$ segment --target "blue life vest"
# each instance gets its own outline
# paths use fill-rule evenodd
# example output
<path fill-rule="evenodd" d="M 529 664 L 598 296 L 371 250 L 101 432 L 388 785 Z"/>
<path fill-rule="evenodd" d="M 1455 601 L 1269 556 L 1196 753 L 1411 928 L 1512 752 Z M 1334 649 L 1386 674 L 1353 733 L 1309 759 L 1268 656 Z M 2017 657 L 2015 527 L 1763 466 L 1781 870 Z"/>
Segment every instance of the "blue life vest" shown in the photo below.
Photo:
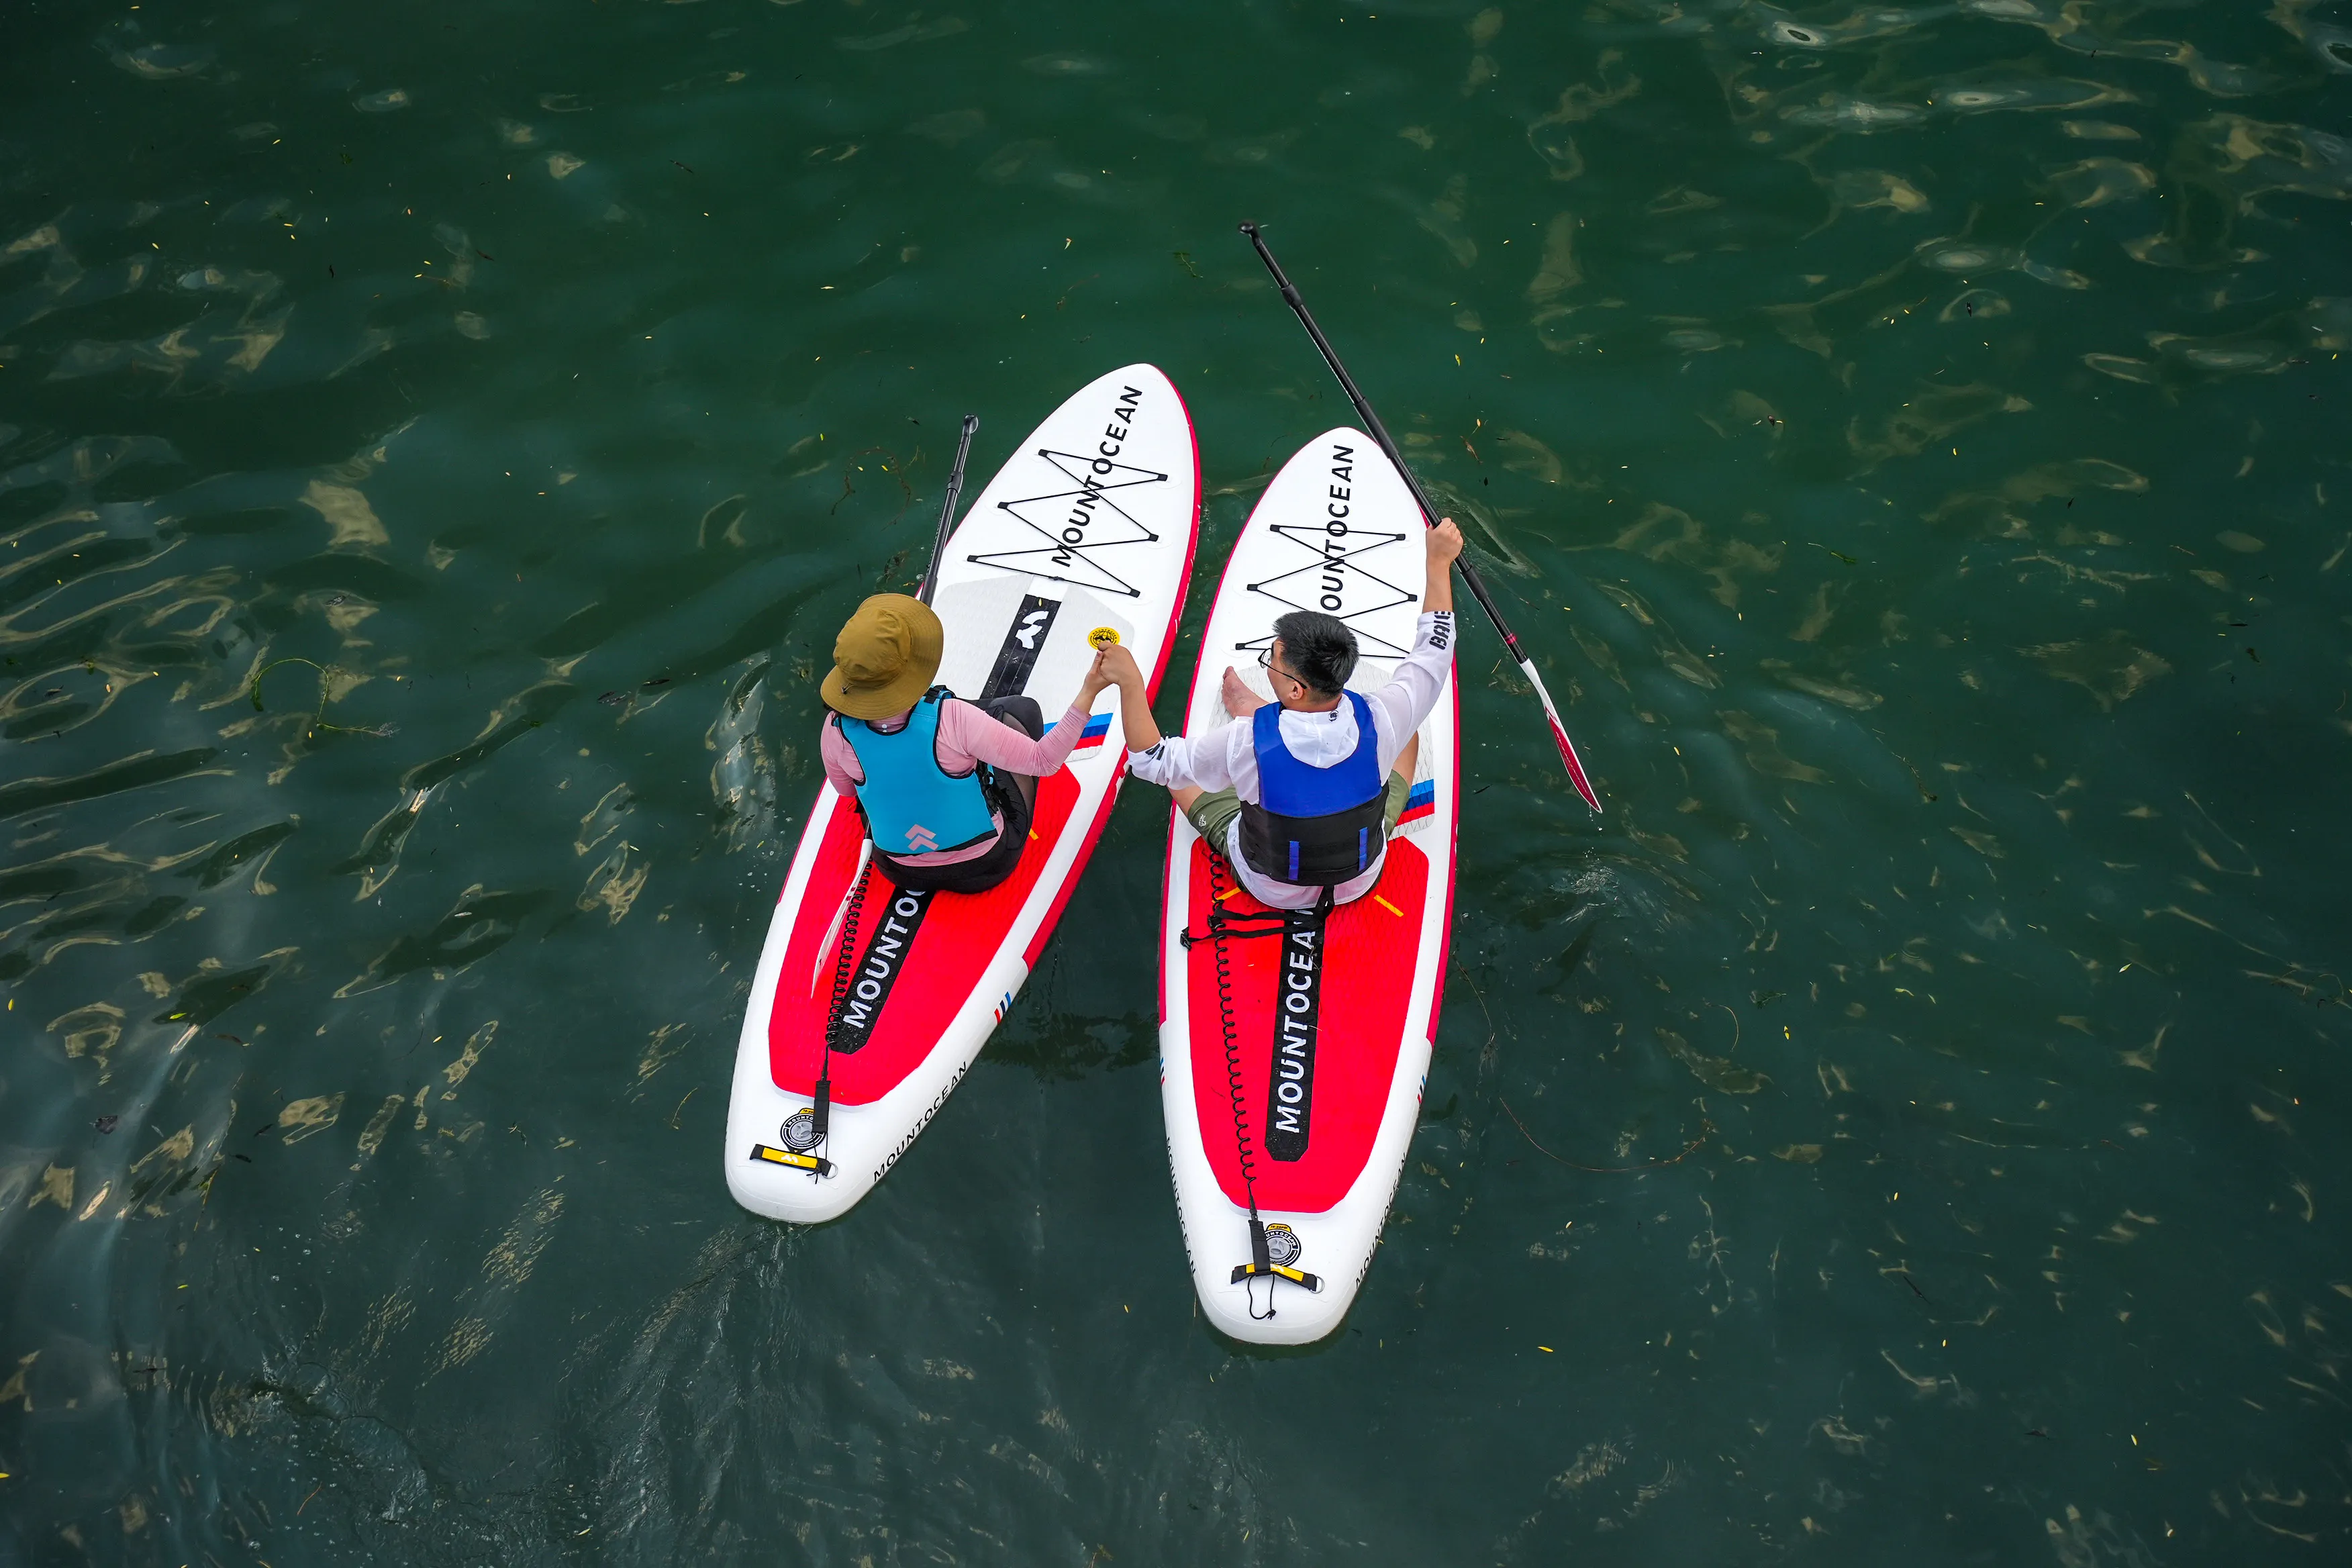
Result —
<path fill-rule="evenodd" d="M 1372 708 L 1362 695 L 1349 689 L 1343 694 L 1354 711 L 1359 731 L 1358 744 L 1349 757 L 1328 768 L 1311 766 L 1291 754 L 1281 737 L 1279 704 L 1268 703 L 1255 710 L 1253 736 L 1262 800 L 1241 806 L 1241 847 L 1250 866 L 1263 875 L 1294 885 L 1332 887 L 1348 881 L 1370 867 L 1383 848 L 1386 779 L 1378 764 L 1376 730 Z"/>
<path fill-rule="evenodd" d="M 904 728 L 887 734 L 863 721 L 837 715 L 839 729 L 857 757 L 866 778 L 856 794 L 877 851 L 889 855 L 914 855 L 967 847 L 994 836 L 998 831 L 979 765 L 961 776 L 946 773 L 938 763 L 936 745 L 941 705 L 952 696 L 945 687 L 934 687 L 916 704 Z"/>

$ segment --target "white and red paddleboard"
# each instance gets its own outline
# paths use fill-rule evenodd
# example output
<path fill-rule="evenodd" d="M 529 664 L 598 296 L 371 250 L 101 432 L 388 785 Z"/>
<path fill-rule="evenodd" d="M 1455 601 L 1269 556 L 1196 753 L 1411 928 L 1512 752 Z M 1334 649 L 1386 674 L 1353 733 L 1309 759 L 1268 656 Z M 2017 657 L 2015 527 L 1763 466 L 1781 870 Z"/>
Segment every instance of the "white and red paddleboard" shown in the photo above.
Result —
<path fill-rule="evenodd" d="M 1108 817 L 1125 771 L 1125 749 L 1114 733 L 1116 692 L 1103 693 L 1080 744 L 1059 772 L 1040 781 L 1029 843 L 1010 879 L 983 894 L 903 893 L 877 868 L 868 878 L 846 971 L 844 1005 L 859 1015 L 830 1058 L 832 1100 L 824 1140 L 810 1136 L 847 909 L 866 849 L 859 814 L 828 785 L 821 785 L 763 946 L 739 1046 L 723 1155 L 729 1190 L 744 1207 L 774 1218 L 812 1223 L 838 1216 L 867 1193 L 903 1154 L 966 1072 L 1028 976 Z M 1156 683 L 1173 639 L 1197 535 L 1200 486 L 1196 447 L 1186 406 L 1159 369 L 1137 363 L 1101 377 L 1069 398 L 1029 436 L 974 502 L 946 546 L 932 602 L 945 627 L 939 681 L 966 699 L 1027 693 L 1052 723 L 1067 707 L 1094 657 L 1089 634 L 1113 629 Z"/>
<path fill-rule="evenodd" d="M 1322 921 L 1269 915 L 1213 857 L 1181 813 L 1172 813 L 1160 971 L 1162 1096 L 1173 1183 L 1195 1289 L 1211 1322 L 1234 1338 L 1262 1343 L 1308 1343 L 1339 1328 L 1369 1267 L 1405 1159 L 1425 1082 L 1447 954 L 1457 825 L 1457 691 L 1452 678 L 1423 728 L 1412 794 L 1375 889 Z M 1412 646 L 1425 584 L 1424 521 L 1402 478 L 1369 436 L 1343 426 L 1303 447 L 1269 485 L 1234 547 L 1206 627 L 1185 727 L 1200 736 L 1228 722 L 1219 687 L 1228 663 L 1269 696 L 1257 654 L 1270 643 L 1275 617 L 1295 608 L 1328 610 L 1355 630 L 1361 659 L 1349 685 L 1368 693 L 1385 684 Z M 1252 1263 L 1251 1198 L 1266 1227 L 1274 1276 L 1237 1274 Z M 1274 926 L 1275 934 L 1204 941 L 1213 905 L 1243 925 Z"/>

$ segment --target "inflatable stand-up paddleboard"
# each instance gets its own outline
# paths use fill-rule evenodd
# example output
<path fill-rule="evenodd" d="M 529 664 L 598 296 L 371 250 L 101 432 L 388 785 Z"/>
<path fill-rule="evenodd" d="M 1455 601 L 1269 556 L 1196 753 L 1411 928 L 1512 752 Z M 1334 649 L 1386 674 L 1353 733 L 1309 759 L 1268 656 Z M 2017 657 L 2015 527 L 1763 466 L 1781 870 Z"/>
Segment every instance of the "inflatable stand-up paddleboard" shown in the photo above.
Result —
<path fill-rule="evenodd" d="M 728 1186 L 741 1205 L 772 1218 L 812 1223 L 841 1215 L 883 1178 L 943 1104 L 1027 979 L 1107 820 L 1126 768 L 1112 690 L 1101 695 L 1081 742 L 1060 771 L 1039 781 L 1030 839 L 1011 879 L 982 894 L 904 892 L 872 860 L 856 805 L 821 783 L 761 952 L 739 1044 L 723 1153 Z M 1106 629 L 1128 646 L 1155 687 L 1173 638 L 1196 538 L 1200 486 L 1196 447 L 1186 406 L 1159 369 L 1137 363 L 1101 377 L 1069 398 L 1030 435 L 971 506 L 938 562 L 932 603 L 945 628 L 938 681 L 966 700 L 1024 694 L 1035 698 L 1049 725 L 1068 707 Z M 831 1090 L 820 1130 L 816 1084 L 828 1070 Z"/>
<path fill-rule="evenodd" d="M 1162 1098 L 1175 1194 L 1196 1292 L 1213 1324 L 1236 1340 L 1281 1345 L 1314 1342 L 1339 1328 L 1370 1266 L 1404 1161 L 1425 1083 L 1446 959 L 1455 858 L 1458 695 L 1452 676 L 1423 729 L 1411 795 L 1373 890 L 1323 915 L 1266 911 L 1177 812 L 1172 814 L 1160 965 Z M 1343 426 L 1302 447 L 1270 484 L 1235 544 L 1205 630 L 1185 731 L 1198 736 L 1231 721 L 1219 697 L 1223 670 L 1232 664 L 1263 698 L 1271 692 L 1256 657 L 1271 644 L 1275 617 L 1299 607 L 1334 613 L 1355 631 L 1361 658 L 1348 685 L 1368 693 L 1385 684 L 1412 647 L 1425 585 L 1424 521 L 1402 478 L 1369 436 Z M 1251 1205 L 1265 1228 L 1266 1257 L 1254 1257 Z"/>

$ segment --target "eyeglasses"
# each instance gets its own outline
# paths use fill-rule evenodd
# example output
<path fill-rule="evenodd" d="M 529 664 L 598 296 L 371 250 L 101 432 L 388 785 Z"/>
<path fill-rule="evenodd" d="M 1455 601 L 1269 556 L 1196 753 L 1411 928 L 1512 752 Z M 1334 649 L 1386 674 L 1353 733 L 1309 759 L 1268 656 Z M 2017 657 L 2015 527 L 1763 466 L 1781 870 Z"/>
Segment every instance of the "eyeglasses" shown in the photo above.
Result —
<path fill-rule="evenodd" d="M 1304 688 L 1306 683 L 1291 673 L 1271 665 L 1271 648 L 1260 650 L 1257 660 L 1260 666 L 1271 675 L 1278 676 Z"/>

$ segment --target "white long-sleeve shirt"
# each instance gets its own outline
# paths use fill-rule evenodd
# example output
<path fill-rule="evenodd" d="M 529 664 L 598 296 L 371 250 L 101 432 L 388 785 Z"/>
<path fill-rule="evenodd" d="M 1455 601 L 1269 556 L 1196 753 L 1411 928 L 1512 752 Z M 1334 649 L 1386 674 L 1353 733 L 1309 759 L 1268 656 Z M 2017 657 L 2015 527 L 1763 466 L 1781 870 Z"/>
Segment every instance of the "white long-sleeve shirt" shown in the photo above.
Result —
<path fill-rule="evenodd" d="M 1421 614 L 1412 649 L 1388 683 L 1367 696 L 1375 725 L 1376 760 L 1384 783 L 1402 751 L 1425 721 L 1442 693 L 1452 661 L 1455 630 L 1452 611 Z M 1262 802 L 1252 722 L 1230 721 L 1200 736 L 1169 735 L 1149 750 L 1129 753 L 1133 776 L 1165 787 L 1232 788 L 1245 804 Z M 1311 767 L 1330 768 L 1354 753 L 1360 734 L 1351 702 L 1326 713 L 1284 710 L 1277 720 L 1284 744 L 1295 758 Z M 1321 891 L 1268 879 L 1249 866 L 1240 847 L 1240 821 L 1236 817 L 1223 848 L 1244 887 L 1262 903 L 1278 910 L 1313 908 Z M 1376 884 L 1384 862 L 1385 847 L 1370 867 L 1335 889 L 1335 903 L 1359 899 Z"/>

